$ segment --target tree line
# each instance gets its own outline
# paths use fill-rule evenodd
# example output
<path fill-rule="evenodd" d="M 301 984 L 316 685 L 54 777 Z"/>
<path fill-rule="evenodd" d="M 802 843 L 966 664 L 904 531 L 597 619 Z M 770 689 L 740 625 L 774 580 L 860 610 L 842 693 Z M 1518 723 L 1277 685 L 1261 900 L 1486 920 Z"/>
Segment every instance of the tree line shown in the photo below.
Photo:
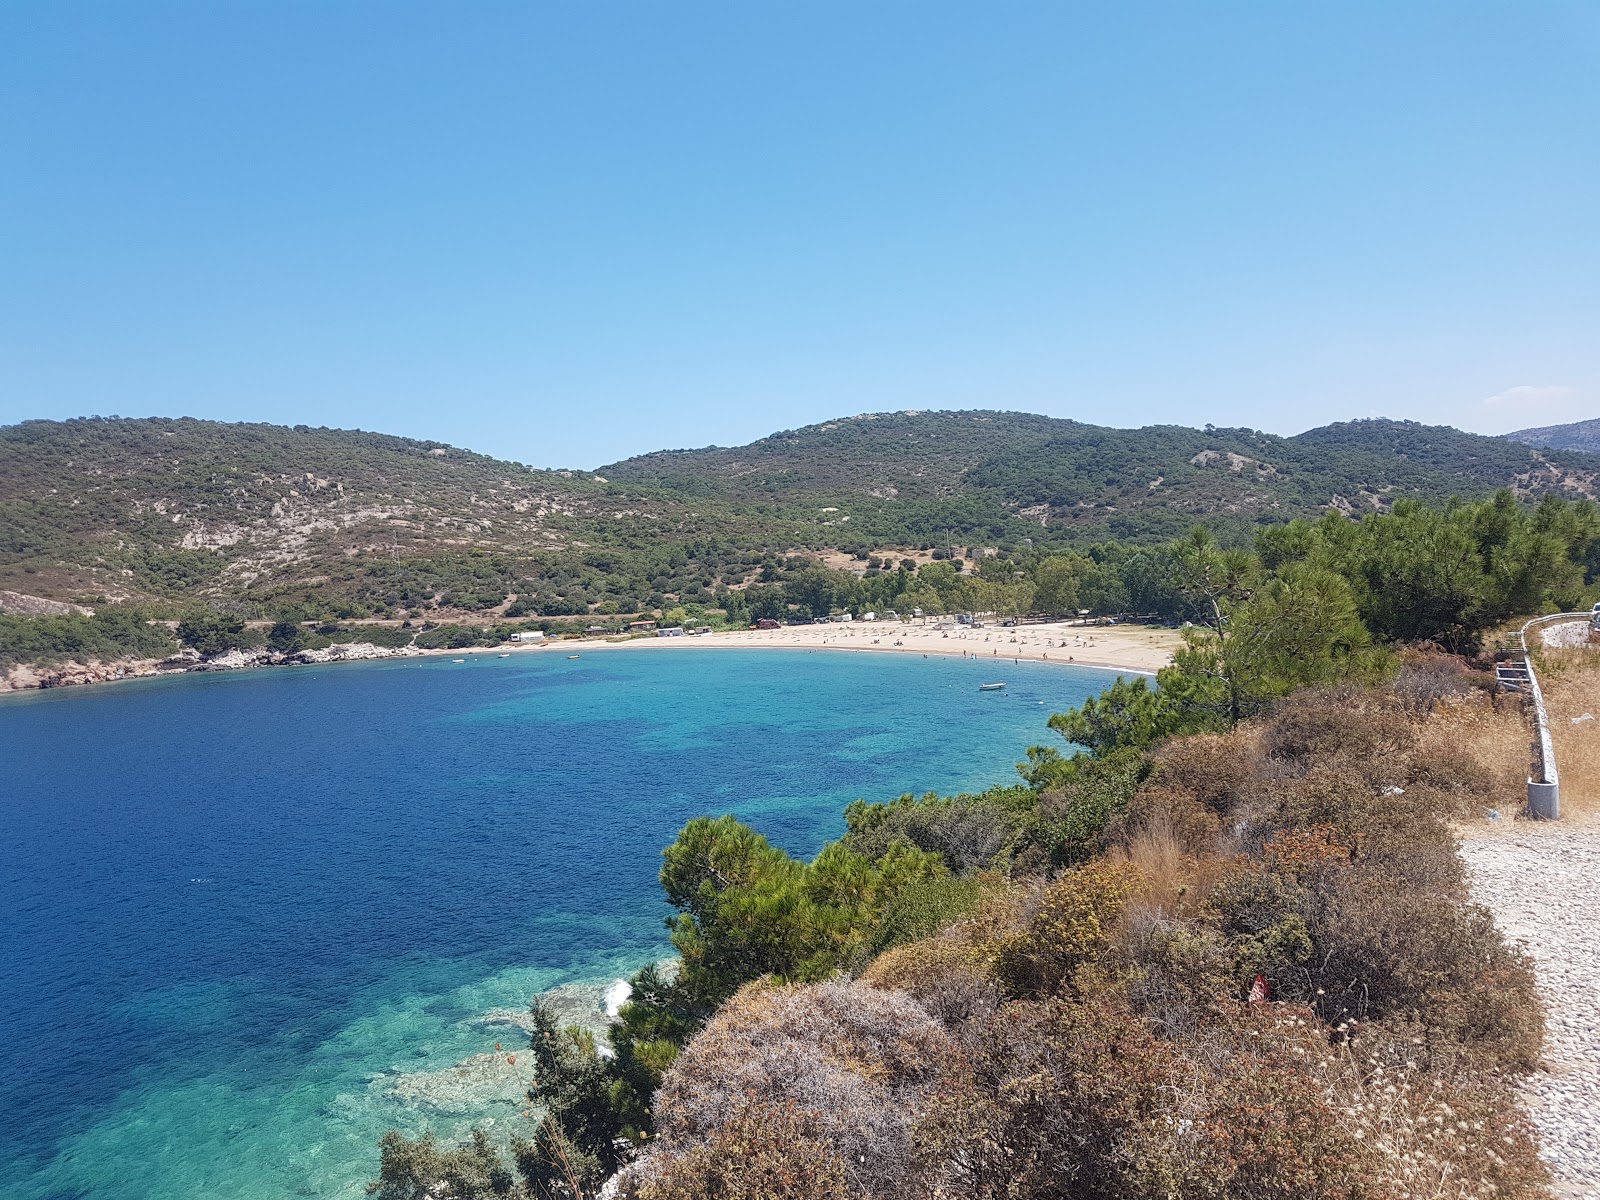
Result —
<path fill-rule="evenodd" d="M 810 619 L 838 611 L 992 612 L 1013 615 L 1137 615 L 1199 624 L 1216 630 L 1234 609 L 1282 586 L 1322 596 L 1336 590 L 1375 638 L 1387 641 L 1435 641 L 1455 652 L 1475 647 L 1483 634 L 1516 613 L 1575 607 L 1588 601 L 1600 572 L 1600 510 L 1593 502 L 1548 498 L 1529 508 L 1505 490 L 1482 502 L 1432 507 L 1408 499 L 1356 521 L 1334 511 L 1315 522 L 1303 519 L 1260 527 L 1249 543 L 1222 543 L 1205 526 L 1196 526 L 1184 537 L 1156 547 L 1108 541 L 1078 552 L 1025 548 L 979 557 L 970 571 L 955 561 L 887 563 L 862 575 L 810 563 L 722 598 L 731 616 Z"/>

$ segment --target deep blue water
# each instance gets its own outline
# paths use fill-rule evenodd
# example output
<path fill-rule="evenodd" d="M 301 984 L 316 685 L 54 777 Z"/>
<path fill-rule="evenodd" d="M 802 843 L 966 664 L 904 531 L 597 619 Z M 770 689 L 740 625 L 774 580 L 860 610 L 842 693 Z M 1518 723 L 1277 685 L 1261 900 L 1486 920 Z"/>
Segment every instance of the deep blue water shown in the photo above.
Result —
<path fill-rule="evenodd" d="M 841 808 L 852 799 L 1007 783 L 1028 745 L 1055 740 L 1044 720 L 1109 683 L 1104 671 L 870 653 L 694 650 L 471 656 L 463 665 L 436 658 L 143 681 L 0 700 L 0 1193 L 23 1200 L 355 1197 L 375 1171 L 375 1140 L 386 1127 L 453 1135 L 494 1114 L 440 1110 L 398 1099 L 389 1089 L 399 1072 L 436 1071 L 493 1047 L 475 1017 L 567 980 L 618 976 L 667 951 L 656 875 L 660 850 L 693 815 L 735 812 L 793 853 L 809 855 L 842 830 Z M 1007 692 L 978 694 L 976 682 L 1001 675 Z"/>

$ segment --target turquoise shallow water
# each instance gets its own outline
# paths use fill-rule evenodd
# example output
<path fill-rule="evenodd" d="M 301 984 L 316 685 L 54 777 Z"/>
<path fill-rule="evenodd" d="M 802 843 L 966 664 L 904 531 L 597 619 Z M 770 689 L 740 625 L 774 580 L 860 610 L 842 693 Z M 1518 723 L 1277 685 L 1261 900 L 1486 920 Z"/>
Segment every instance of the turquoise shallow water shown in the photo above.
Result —
<path fill-rule="evenodd" d="M 793 852 L 809 855 L 842 830 L 841 808 L 852 799 L 1007 783 L 1028 745 L 1054 741 L 1045 717 L 1106 686 L 1111 676 L 1091 669 L 895 655 L 698 649 L 630 653 L 474 655 L 461 665 L 439 658 L 143 681 L 0 701 L 0 964 L 0 1194 L 20 1200 L 356 1197 L 375 1172 L 375 1140 L 389 1127 L 460 1134 L 475 1122 L 516 1123 L 515 1104 L 429 1105 L 394 1090 L 411 1073 L 440 1071 L 514 1036 L 482 1026 L 481 1015 L 564 981 L 618 976 L 667 951 L 656 874 L 660 849 L 691 816 L 732 811 Z M 977 682 L 1001 676 L 1007 692 L 978 694 Z"/>

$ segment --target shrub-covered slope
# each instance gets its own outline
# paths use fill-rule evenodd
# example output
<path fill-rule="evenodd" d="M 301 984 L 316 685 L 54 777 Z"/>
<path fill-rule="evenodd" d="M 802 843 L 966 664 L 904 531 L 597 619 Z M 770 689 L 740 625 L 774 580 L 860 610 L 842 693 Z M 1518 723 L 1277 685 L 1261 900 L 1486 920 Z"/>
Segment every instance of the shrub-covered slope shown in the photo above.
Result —
<path fill-rule="evenodd" d="M 1600 418 L 1566 424 L 1523 429 L 1504 435 L 1507 440 L 1536 447 L 1587 452 L 1600 452 Z"/>
<path fill-rule="evenodd" d="M 1150 543 L 1182 532 L 1195 522 L 1243 527 L 1338 509 L 1357 514 L 1383 509 L 1401 498 L 1477 497 L 1504 486 L 1523 496 L 1591 494 L 1600 458 L 1406 423 L 1363 420 L 1282 438 L 1252 431 L 1161 426 L 1125 431 L 1024 413 L 956 412 L 867 415 L 781 433 L 741 448 L 660 452 L 587 472 L 541 471 L 448 446 L 359 431 L 170 419 L 89 419 L 0 426 L 0 588 L 54 600 L 206 601 L 244 599 L 263 609 L 301 599 L 352 615 L 437 604 L 482 611 L 516 595 L 536 595 L 542 611 L 583 612 L 607 595 L 621 612 L 650 598 L 747 581 L 772 553 L 836 549 L 857 552 L 943 545 L 1080 545 L 1110 537 Z"/>
<path fill-rule="evenodd" d="M 751 504 L 800 504 L 835 507 L 835 523 L 849 519 L 870 527 L 893 519 L 895 509 L 910 527 L 937 517 L 939 511 L 988 508 L 1023 519 L 1048 533 L 1068 528 L 1134 538 L 1170 534 L 1202 519 L 1284 520 L 1334 507 L 1358 514 L 1388 506 L 1397 498 L 1476 497 L 1507 485 L 1525 494 L 1591 495 L 1600 459 L 1571 452 L 1550 454 L 1445 427 L 1377 420 L 1335 424 L 1288 438 L 1242 429 L 1194 429 L 1178 426 L 1115 429 L 1028 414 L 997 412 L 871 414 L 780 433 L 743 447 L 657 452 L 601 468 L 604 477 Z"/>
<path fill-rule="evenodd" d="M 294 584 L 327 589 L 355 574 L 406 574 L 417 590 L 471 589 L 476 573 L 450 561 L 474 551 L 517 557 L 558 556 L 591 541 L 628 545 L 642 527 L 684 542 L 697 536 L 694 517 L 671 498 L 641 499 L 572 472 L 540 471 L 445 445 L 358 431 L 175 419 L 95 419 L 33 422 L 0 428 L 0 585 L 51 598 L 102 595 L 113 599 L 231 597 Z M 502 599 L 509 571 L 498 566 L 482 582 Z"/>

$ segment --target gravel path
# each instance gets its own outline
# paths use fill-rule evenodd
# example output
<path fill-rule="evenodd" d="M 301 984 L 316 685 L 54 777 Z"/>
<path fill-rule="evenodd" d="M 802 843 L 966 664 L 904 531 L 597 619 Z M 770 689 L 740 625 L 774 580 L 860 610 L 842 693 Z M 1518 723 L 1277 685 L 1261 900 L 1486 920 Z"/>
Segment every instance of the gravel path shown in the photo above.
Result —
<path fill-rule="evenodd" d="M 1534 961 L 1539 989 L 1547 1008 L 1546 1070 L 1531 1076 L 1524 1090 L 1525 1103 L 1541 1134 L 1542 1154 L 1556 1180 L 1556 1196 L 1600 1199 L 1600 826 L 1591 820 L 1582 826 L 1517 824 L 1506 830 L 1469 835 L 1461 846 L 1475 900 L 1489 908 L 1509 941 L 1522 946 Z"/>
<path fill-rule="evenodd" d="M 1540 631 L 1539 635 L 1544 645 L 1553 648 L 1576 648 L 1590 645 L 1591 625 L 1580 618 L 1572 621 L 1551 624 Z"/>

